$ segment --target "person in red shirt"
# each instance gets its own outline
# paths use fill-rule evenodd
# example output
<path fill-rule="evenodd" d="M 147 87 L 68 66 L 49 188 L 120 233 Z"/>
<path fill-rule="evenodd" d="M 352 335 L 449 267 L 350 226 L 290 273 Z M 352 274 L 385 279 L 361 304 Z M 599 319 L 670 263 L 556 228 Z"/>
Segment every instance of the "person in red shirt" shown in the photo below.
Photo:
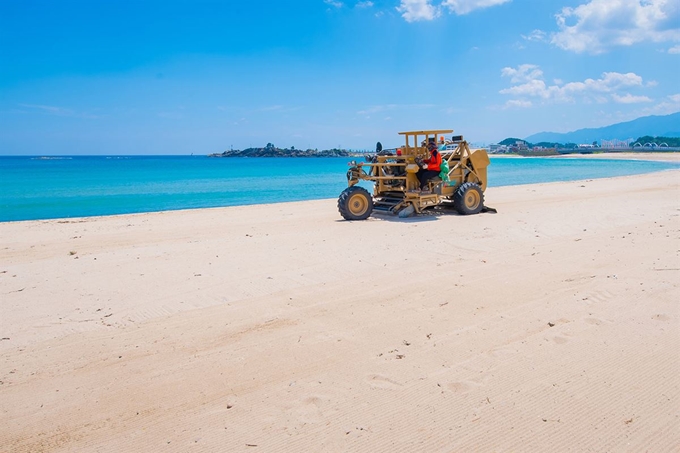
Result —
<path fill-rule="evenodd" d="M 441 170 L 442 157 L 440 153 L 438 152 L 436 143 L 433 141 L 428 144 L 428 148 L 430 152 L 430 157 L 424 160 L 419 171 L 417 172 L 417 176 L 420 183 L 420 187 L 421 191 L 427 189 L 427 182 L 431 179 L 438 176 Z"/>

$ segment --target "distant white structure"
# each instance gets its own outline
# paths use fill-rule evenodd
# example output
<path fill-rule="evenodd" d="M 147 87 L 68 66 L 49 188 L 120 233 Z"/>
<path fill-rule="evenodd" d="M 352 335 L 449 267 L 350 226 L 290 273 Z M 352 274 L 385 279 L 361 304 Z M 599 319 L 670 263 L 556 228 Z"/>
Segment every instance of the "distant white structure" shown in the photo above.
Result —
<path fill-rule="evenodd" d="M 505 145 L 494 144 L 490 144 L 489 147 L 489 153 L 496 154 L 504 154 L 509 152 L 509 148 Z"/>
<path fill-rule="evenodd" d="M 601 148 L 610 149 L 623 149 L 630 148 L 632 144 L 635 140 L 631 138 L 624 140 L 612 139 L 614 140 L 601 140 Z"/>

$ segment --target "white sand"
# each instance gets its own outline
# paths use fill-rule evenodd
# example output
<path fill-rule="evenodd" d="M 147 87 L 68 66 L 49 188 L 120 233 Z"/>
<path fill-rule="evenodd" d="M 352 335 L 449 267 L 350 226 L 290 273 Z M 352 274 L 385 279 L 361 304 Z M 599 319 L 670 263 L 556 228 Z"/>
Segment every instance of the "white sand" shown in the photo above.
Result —
<path fill-rule="evenodd" d="M 631 177 L 487 189 L 486 200 L 499 214 L 425 216 L 409 219 L 378 217 L 361 222 L 342 222 L 333 200 L 68 220 L 0 223 L 0 452 L 223 452 L 228 451 L 305 452 L 638 451 L 671 452 L 680 451 L 680 170 Z"/>
<path fill-rule="evenodd" d="M 607 159 L 643 160 L 652 161 L 680 162 L 680 152 L 646 152 L 600 152 L 593 154 L 570 154 L 555 156 L 547 156 L 553 158 L 584 158 Z"/>

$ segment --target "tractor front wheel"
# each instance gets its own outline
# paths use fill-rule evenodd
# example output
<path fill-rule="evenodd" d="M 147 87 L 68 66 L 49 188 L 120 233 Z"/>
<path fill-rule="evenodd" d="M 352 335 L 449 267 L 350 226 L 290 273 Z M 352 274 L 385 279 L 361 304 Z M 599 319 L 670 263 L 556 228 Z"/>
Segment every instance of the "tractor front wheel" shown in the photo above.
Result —
<path fill-rule="evenodd" d="M 478 184 L 470 182 L 468 182 L 461 185 L 454 194 L 453 199 L 454 208 L 460 215 L 478 214 L 483 209 L 484 203 L 484 198 L 482 190 Z"/>
<path fill-rule="evenodd" d="M 338 209 L 343 218 L 347 220 L 363 220 L 369 217 L 373 209 L 373 201 L 372 197 L 366 189 L 358 186 L 351 186 L 344 190 L 340 195 L 338 201 Z"/>

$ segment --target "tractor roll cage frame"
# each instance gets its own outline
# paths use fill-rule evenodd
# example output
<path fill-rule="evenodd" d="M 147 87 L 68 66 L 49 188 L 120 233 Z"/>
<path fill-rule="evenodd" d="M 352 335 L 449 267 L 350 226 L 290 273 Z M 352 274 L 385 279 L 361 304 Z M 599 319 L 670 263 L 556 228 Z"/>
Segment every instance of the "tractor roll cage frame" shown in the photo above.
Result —
<path fill-rule="evenodd" d="M 348 172 L 348 182 L 350 186 L 357 184 L 361 180 L 376 182 L 374 189 L 375 195 L 392 190 L 413 190 L 418 187 L 417 172 L 416 160 L 430 157 L 427 145 L 430 141 L 437 142 L 437 137 L 454 132 L 451 130 L 428 130 L 426 131 L 400 132 L 399 134 L 405 136 L 405 146 L 397 149 L 387 149 L 374 156 L 372 162 L 351 162 L 352 167 Z M 447 161 L 449 168 L 448 176 L 452 184 L 440 184 L 441 196 L 449 196 L 453 194 L 453 189 L 446 191 L 447 187 L 458 185 L 471 179 L 479 184 L 483 191 L 486 187 L 486 167 L 489 163 L 486 155 L 477 159 L 473 158 L 474 153 L 470 149 L 468 143 L 460 136 L 455 136 L 456 141 L 449 141 L 446 145 L 446 149 L 441 151 L 442 159 Z M 419 137 L 424 137 L 424 146 L 419 144 Z M 364 170 L 364 166 L 370 169 L 368 173 Z"/>

